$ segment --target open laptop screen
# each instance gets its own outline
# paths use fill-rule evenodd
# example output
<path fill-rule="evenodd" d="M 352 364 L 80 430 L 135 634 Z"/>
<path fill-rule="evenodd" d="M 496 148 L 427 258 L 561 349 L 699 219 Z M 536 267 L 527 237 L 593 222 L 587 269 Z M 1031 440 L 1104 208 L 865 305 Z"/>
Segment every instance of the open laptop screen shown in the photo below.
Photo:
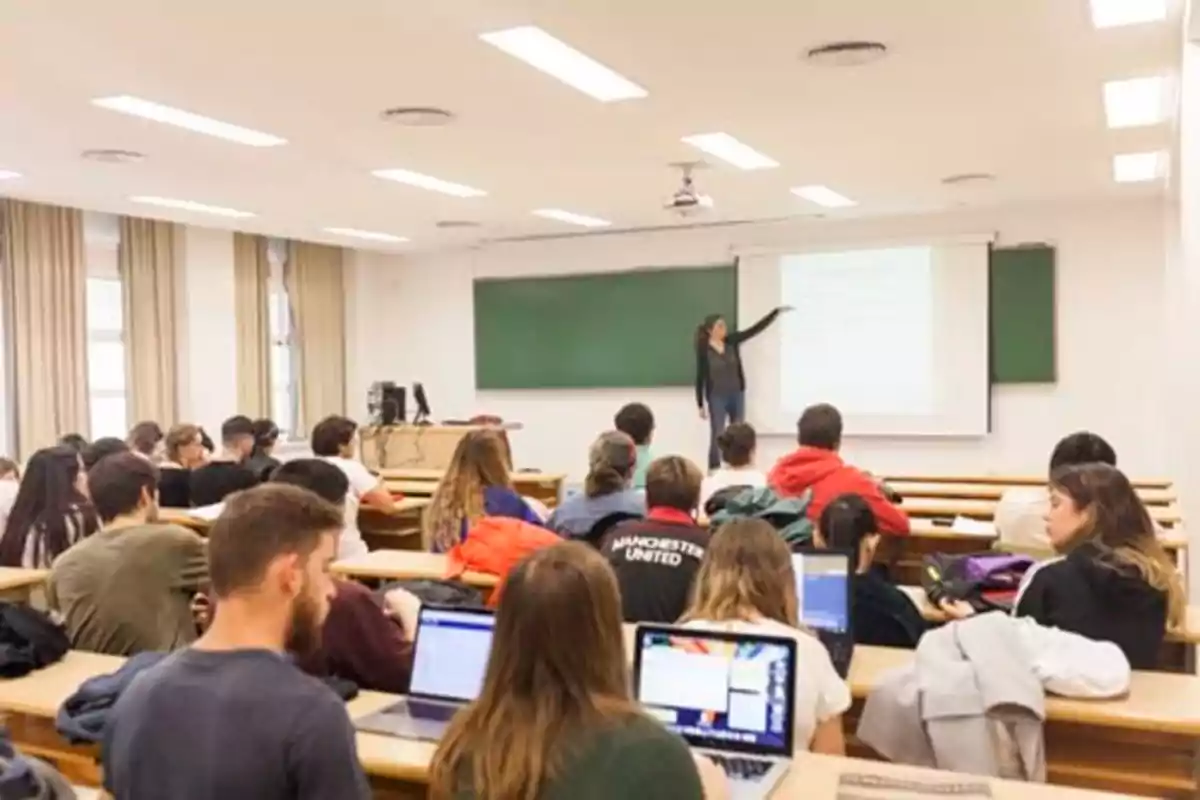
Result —
<path fill-rule="evenodd" d="M 768 755 L 790 756 L 792 751 L 795 672 L 795 642 L 791 639 L 652 626 L 637 627 L 634 678 L 636 698 L 651 715 L 695 746 Z"/>
<path fill-rule="evenodd" d="M 410 687 L 410 696 L 446 700 L 468 702 L 475 699 L 481 690 L 491 646 L 494 622 L 492 611 L 469 609 L 448 609 L 423 606 L 420 612 Z"/>
<path fill-rule="evenodd" d="M 801 622 L 810 628 L 835 633 L 844 633 L 850 630 L 850 559 L 847 554 L 832 552 L 808 552 L 792 555 L 793 565 L 796 578 L 798 607 Z"/>

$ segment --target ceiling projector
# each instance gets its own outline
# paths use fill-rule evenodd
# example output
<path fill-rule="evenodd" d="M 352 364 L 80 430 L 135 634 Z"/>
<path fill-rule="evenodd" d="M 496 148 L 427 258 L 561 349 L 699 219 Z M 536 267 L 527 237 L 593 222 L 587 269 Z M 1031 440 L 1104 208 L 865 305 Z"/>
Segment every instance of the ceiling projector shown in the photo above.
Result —
<path fill-rule="evenodd" d="M 682 172 L 681 184 L 675 192 L 664 204 L 665 209 L 672 211 L 681 216 L 688 216 L 701 210 L 710 208 L 714 205 L 711 196 L 702 194 L 696 189 L 692 175 L 692 170 L 704 166 L 704 162 L 685 162 L 672 165 L 678 167 Z"/>

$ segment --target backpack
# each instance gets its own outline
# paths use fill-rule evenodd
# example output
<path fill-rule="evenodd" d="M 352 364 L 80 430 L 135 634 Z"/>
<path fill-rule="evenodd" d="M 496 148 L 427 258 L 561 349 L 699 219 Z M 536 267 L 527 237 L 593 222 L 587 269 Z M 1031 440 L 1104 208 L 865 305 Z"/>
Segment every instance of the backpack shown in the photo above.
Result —
<path fill-rule="evenodd" d="M 978 553 L 959 555 L 935 554 L 924 557 L 922 571 L 922 585 L 930 601 L 936 606 L 943 600 L 967 602 L 978 611 L 1002 610 L 1011 611 L 1023 576 L 1035 562 L 1031 557 L 996 551 L 987 551 Z"/>
<path fill-rule="evenodd" d="M 17 678 L 61 660 L 70 649 L 70 641 L 63 627 L 51 619 L 47 614 L 22 604 L 0 601 L 0 678 Z"/>
<path fill-rule="evenodd" d="M 792 551 L 811 544 L 814 525 L 806 514 L 813 494 L 810 489 L 797 497 L 781 497 L 772 489 L 764 487 L 731 487 L 718 492 L 706 504 L 706 508 L 720 497 L 721 508 L 710 516 L 710 528 L 714 530 L 725 522 L 742 518 L 756 518 L 765 520 L 775 529 Z"/>
<path fill-rule="evenodd" d="M 404 579 L 387 583 L 377 593 L 382 596 L 392 589 L 400 588 L 412 593 L 424 604 L 455 607 L 478 608 L 484 607 L 483 597 L 480 590 L 457 581 L 429 579 Z"/>
<path fill-rule="evenodd" d="M 481 572 L 497 576 L 501 580 L 489 597 L 488 605 L 493 608 L 498 604 L 503 588 L 504 580 L 515 565 L 526 556 L 535 551 L 563 541 L 558 535 L 544 528 L 516 519 L 505 517 L 482 517 L 469 529 L 467 537 L 454 546 L 447 554 L 450 564 L 447 577 L 455 578 L 467 571 Z"/>

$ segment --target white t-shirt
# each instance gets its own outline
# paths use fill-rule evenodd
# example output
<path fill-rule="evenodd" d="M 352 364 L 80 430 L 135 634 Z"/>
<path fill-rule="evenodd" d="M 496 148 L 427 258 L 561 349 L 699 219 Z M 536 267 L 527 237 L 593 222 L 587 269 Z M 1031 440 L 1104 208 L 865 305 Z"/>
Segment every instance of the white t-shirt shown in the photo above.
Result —
<path fill-rule="evenodd" d="M 994 514 L 994 524 L 1001 546 L 1051 551 L 1052 547 L 1047 533 L 1045 517 L 1049 508 L 1049 493 L 1045 487 L 1010 487 L 1002 495 L 996 506 Z"/>
<path fill-rule="evenodd" d="M 360 461 L 334 456 L 320 457 L 340 469 L 346 476 L 349 482 L 349 490 L 345 504 L 344 528 L 339 543 L 338 558 L 342 559 L 366 554 L 368 550 L 357 524 L 361 496 L 376 488 L 380 481 Z"/>
<path fill-rule="evenodd" d="M 728 487 L 739 486 L 765 487 L 767 483 L 767 476 L 759 470 L 723 467 L 716 470 L 703 480 L 699 507 L 703 509 L 708 500 L 717 492 Z"/>
<path fill-rule="evenodd" d="M 848 687 L 835 670 L 825 646 L 813 635 L 772 620 L 763 619 L 755 622 L 739 621 L 716 622 L 704 620 L 695 620 L 685 623 L 685 627 L 707 629 L 721 632 L 750 633 L 792 638 L 796 641 L 796 670 L 797 682 L 795 696 L 795 746 L 797 750 L 808 750 L 818 724 L 844 713 L 851 706 L 851 695 Z"/>

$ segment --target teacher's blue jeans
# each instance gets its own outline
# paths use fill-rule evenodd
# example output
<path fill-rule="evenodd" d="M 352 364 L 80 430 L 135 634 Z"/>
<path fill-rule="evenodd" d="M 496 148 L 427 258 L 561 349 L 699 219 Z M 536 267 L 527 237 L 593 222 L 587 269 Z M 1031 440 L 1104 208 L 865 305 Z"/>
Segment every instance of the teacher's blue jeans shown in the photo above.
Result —
<path fill-rule="evenodd" d="M 717 438 L 725 429 L 727 424 L 743 422 L 745 417 L 745 397 L 743 391 L 725 394 L 712 394 L 708 396 L 708 410 L 710 426 L 710 443 L 708 459 L 708 466 L 710 470 L 719 468 L 721 464 L 720 454 L 717 445 Z"/>

